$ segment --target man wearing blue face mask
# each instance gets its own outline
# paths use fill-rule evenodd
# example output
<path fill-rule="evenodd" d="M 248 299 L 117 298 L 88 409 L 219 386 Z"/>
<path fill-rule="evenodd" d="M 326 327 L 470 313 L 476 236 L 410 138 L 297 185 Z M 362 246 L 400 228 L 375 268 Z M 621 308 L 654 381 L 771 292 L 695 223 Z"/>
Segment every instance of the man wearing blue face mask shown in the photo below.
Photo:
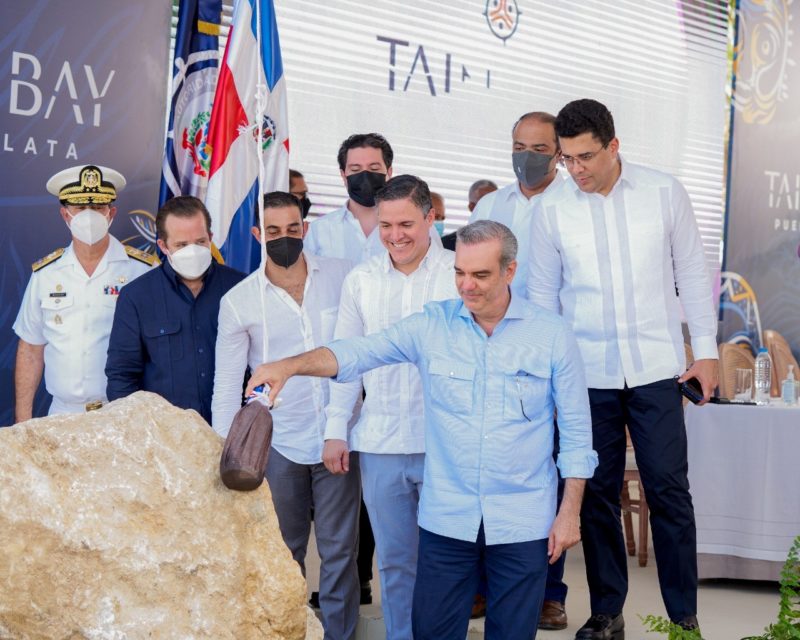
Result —
<path fill-rule="evenodd" d="M 114 310 L 120 291 L 136 278 L 150 270 L 156 259 L 149 254 L 123 245 L 107 232 L 116 212 L 113 202 L 126 183 L 121 173 L 105 167 L 89 165 L 73 167 L 59 172 L 48 181 L 47 189 L 61 201 L 61 217 L 71 232 L 72 240 L 69 246 L 57 250 L 33 264 L 33 272 L 13 328 L 19 338 L 15 370 L 15 422 L 33 418 L 33 400 L 43 374 L 47 391 L 54 397 L 48 414 L 76 413 L 98 408 L 106 401 L 106 379 L 103 372 Z"/>
<path fill-rule="evenodd" d="M 512 230 L 519 244 L 518 258 L 520 265 L 512 285 L 512 292 L 522 297 L 527 297 L 526 286 L 528 270 L 525 266 L 528 258 L 530 227 L 535 203 L 546 190 L 556 187 L 561 181 L 557 169 L 560 153 L 554 127 L 555 116 L 544 112 L 530 112 L 521 116 L 512 128 L 512 164 L 517 180 L 510 184 L 481 198 L 474 209 L 469 222 L 485 219 L 493 220 L 504 224 Z"/>
<path fill-rule="evenodd" d="M 211 253 L 210 215 L 201 201 L 193 196 L 180 196 L 166 201 L 156 215 L 157 242 L 166 259 L 160 267 L 138 280 L 120 296 L 109 343 L 106 367 L 108 399 L 113 400 L 141 390 L 157 393 L 176 406 L 196 411 L 211 424 L 211 395 L 213 387 L 218 310 L 222 296 L 245 277 L 242 273 L 213 261 Z"/>

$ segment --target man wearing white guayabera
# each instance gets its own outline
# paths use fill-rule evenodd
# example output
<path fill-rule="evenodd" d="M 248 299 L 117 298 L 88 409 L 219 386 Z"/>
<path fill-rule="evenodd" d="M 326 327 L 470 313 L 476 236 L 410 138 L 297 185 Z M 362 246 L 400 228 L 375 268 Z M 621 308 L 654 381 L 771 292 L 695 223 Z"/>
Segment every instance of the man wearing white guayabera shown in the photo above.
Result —
<path fill-rule="evenodd" d="M 363 494 L 375 538 L 382 591 L 382 605 L 388 640 L 406 640 L 411 638 L 411 607 L 417 560 L 417 511 L 423 477 L 424 455 L 424 417 L 420 376 L 413 364 L 399 364 L 379 368 L 365 374 L 363 378 L 346 384 L 332 383 L 323 460 L 333 473 L 347 473 L 349 450 L 359 452 Z M 425 182 L 413 176 L 403 175 L 391 179 L 375 196 L 378 212 L 378 231 L 387 251 L 354 268 L 345 280 L 335 335 L 339 338 L 367 335 L 384 329 L 406 316 L 420 311 L 427 302 L 457 297 L 454 279 L 454 254 L 432 242 L 429 234 L 434 215 L 429 188 Z M 361 394 L 362 380 L 366 395 L 360 418 L 348 438 L 347 427 Z"/>

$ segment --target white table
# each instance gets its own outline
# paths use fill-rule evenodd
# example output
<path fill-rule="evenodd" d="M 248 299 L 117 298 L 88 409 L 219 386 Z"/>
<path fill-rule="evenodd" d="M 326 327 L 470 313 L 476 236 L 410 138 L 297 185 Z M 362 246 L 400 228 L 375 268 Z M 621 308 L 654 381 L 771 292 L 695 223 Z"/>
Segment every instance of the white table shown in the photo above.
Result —
<path fill-rule="evenodd" d="M 793 540 L 800 532 L 800 408 L 773 404 L 766 406 L 708 405 L 700 407 L 689 404 L 685 412 L 688 441 L 689 477 L 697 524 L 698 569 L 700 578 L 728 578 L 776 580 Z"/>

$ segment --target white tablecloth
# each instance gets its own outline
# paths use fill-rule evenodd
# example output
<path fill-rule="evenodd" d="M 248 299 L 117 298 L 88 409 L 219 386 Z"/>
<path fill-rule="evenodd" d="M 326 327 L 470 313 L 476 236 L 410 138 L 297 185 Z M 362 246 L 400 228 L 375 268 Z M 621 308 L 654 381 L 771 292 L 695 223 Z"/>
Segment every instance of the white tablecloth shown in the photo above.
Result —
<path fill-rule="evenodd" d="M 746 559 L 744 565 L 754 566 L 753 561 L 767 561 L 774 564 L 770 575 L 777 577 L 776 571 L 784 561 L 795 536 L 800 535 L 800 408 L 779 405 L 761 406 L 709 405 L 699 407 L 689 404 L 685 412 L 689 451 L 689 476 L 697 523 L 697 541 L 701 577 L 752 577 L 764 579 L 765 575 L 710 575 L 702 570 L 703 554 Z M 720 573 L 721 562 L 716 562 L 715 572 Z"/>

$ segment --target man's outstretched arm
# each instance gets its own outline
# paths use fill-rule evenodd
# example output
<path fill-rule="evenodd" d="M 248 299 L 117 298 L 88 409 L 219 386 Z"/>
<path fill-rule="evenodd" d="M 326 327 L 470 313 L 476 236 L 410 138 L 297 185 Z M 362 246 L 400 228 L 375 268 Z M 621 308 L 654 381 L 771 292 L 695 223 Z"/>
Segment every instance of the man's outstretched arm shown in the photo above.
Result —
<path fill-rule="evenodd" d="M 270 402 L 274 404 L 279 392 L 291 376 L 301 375 L 323 377 L 333 377 L 337 375 L 339 369 L 337 360 L 332 351 L 326 347 L 320 347 L 311 351 L 292 357 L 260 365 L 253 372 L 246 389 L 245 396 L 251 396 L 255 387 L 266 384 L 270 387 L 269 398 Z"/>

